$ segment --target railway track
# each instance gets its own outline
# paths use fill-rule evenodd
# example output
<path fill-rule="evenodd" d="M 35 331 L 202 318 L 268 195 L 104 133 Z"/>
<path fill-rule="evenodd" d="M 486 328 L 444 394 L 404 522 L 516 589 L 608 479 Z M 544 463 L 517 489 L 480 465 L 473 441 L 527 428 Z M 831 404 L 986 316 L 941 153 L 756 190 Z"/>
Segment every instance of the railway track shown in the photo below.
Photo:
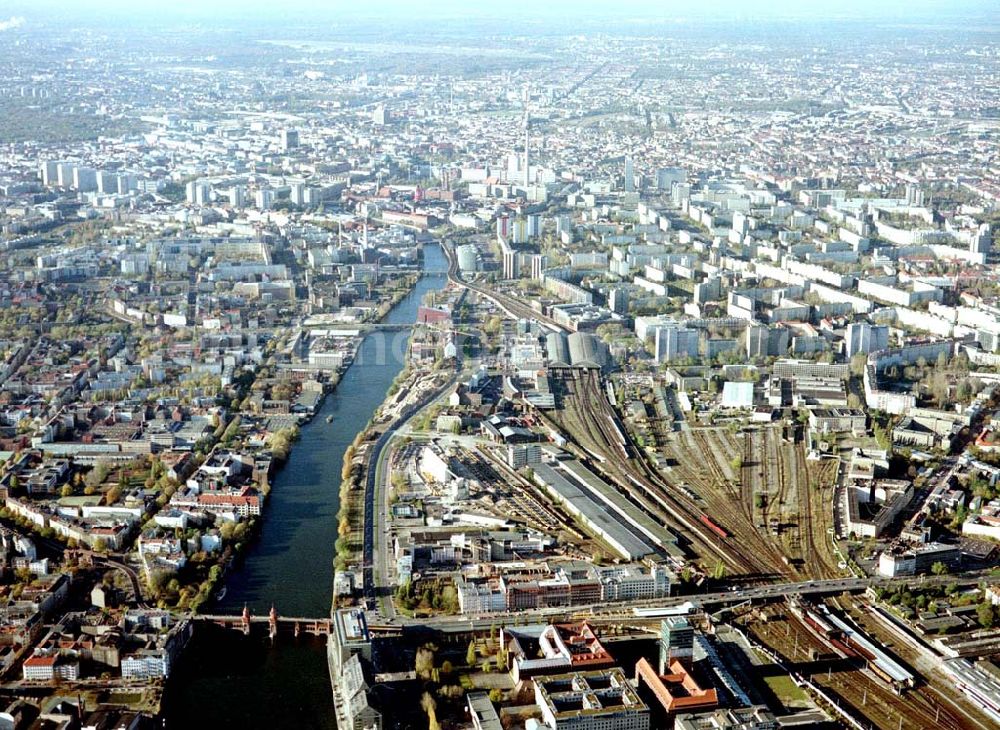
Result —
<path fill-rule="evenodd" d="M 475 292 L 481 296 L 491 300 L 514 316 L 523 319 L 533 319 L 556 331 L 566 331 L 565 327 L 557 323 L 549 317 L 535 310 L 514 298 L 479 285 L 467 282 L 461 277 L 456 257 L 450 243 L 445 242 L 442 247 L 450 265 L 447 274 L 449 280 L 456 285 Z"/>
<path fill-rule="evenodd" d="M 609 413 L 610 407 L 599 388 L 594 386 L 595 374 L 589 373 L 582 376 L 576 374 L 572 380 L 574 390 L 573 397 L 566 397 L 566 412 L 575 418 L 579 431 L 565 423 L 562 427 L 582 449 L 595 460 L 595 468 L 617 485 L 630 499 L 650 515 L 666 524 L 670 522 L 687 532 L 692 542 L 715 554 L 736 570 L 751 571 L 757 569 L 742 557 L 732 556 L 718 544 L 718 538 L 698 521 L 701 511 L 695 503 L 686 504 L 671 494 L 673 488 L 658 478 L 652 480 L 649 472 L 652 468 L 641 455 L 633 453 L 620 427 L 610 428 L 615 416 Z M 581 440 L 589 441 L 590 445 L 582 444 Z"/>
<path fill-rule="evenodd" d="M 947 705 L 938 701 L 936 692 L 926 686 L 919 686 L 902 696 L 866 670 L 863 663 L 852 665 L 847 659 L 831 664 L 829 670 L 808 659 L 811 649 L 820 655 L 828 655 L 831 649 L 803 624 L 799 618 L 788 612 L 781 628 L 760 633 L 756 628 L 752 629 L 760 641 L 776 650 L 788 659 L 788 665 L 801 671 L 839 702 L 840 706 L 852 714 L 864 724 L 888 730 L 934 728 L 944 730 L 966 730 L 975 726 Z"/>
<path fill-rule="evenodd" d="M 732 480 L 714 454 L 727 452 L 720 444 L 722 437 L 710 429 L 705 429 L 683 434 L 679 437 L 688 453 L 682 453 L 674 443 L 668 452 L 678 463 L 677 471 L 682 473 L 685 482 L 695 487 L 700 498 L 705 503 L 704 507 L 729 533 L 730 541 L 738 545 L 745 555 L 752 555 L 757 572 L 771 574 L 784 572 L 785 565 L 779 552 L 756 532 L 754 526 L 749 499 L 739 486 L 743 479 Z M 692 453 L 703 457 L 694 464 L 690 457 Z"/>
<path fill-rule="evenodd" d="M 754 518 L 755 492 L 767 494 L 768 498 L 765 502 L 765 506 L 770 506 L 770 492 L 764 489 L 766 473 L 781 474 L 781 466 L 773 452 L 768 454 L 769 439 L 766 429 L 762 435 L 755 431 L 748 434 L 748 438 L 744 440 L 744 445 L 749 447 L 749 452 L 744 459 L 744 474 L 750 469 L 756 488 L 747 480 L 742 481 L 740 493 L 740 505 L 748 526 L 747 537 L 751 544 L 756 545 L 761 554 L 769 556 L 778 573 L 790 574 L 789 566 L 785 555 L 769 536 L 767 518 L 768 512 L 761 510 L 765 532 L 761 532 Z M 755 460 L 757 453 L 763 453 L 764 464 Z M 764 449 L 758 449 L 756 441 L 762 437 Z"/>
<path fill-rule="evenodd" d="M 798 524 L 802 549 L 803 569 L 807 566 L 813 567 L 812 576 L 821 578 L 836 577 L 842 573 L 833 562 L 829 549 L 822 549 L 816 540 L 816 527 L 822 528 L 821 520 L 815 519 L 813 508 L 808 465 L 802 450 L 796 445 L 791 463 L 795 473 L 794 480 L 798 491 L 799 515 Z M 811 572 L 803 570 L 803 574 Z M 821 533 L 821 540 L 825 533 Z"/>
<path fill-rule="evenodd" d="M 618 474 L 616 481 L 630 485 L 632 494 L 638 489 L 646 500 L 650 500 L 685 530 L 692 541 L 708 549 L 731 567 L 741 572 L 771 575 L 773 566 L 760 560 L 757 555 L 729 549 L 719 543 L 725 541 L 700 520 L 704 512 L 698 504 L 689 497 L 678 495 L 675 490 L 648 461 L 643 453 L 634 451 L 624 434 L 624 430 L 595 380 L 599 377 L 593 372 L 581 378 L 582 410 L 596 418 L 596 429 L 603 434 L 606 444 L 614 444 L 615 453 L 609 453 L 605 446 L 601 466 L 605 473 Z M 711 485 L 704 480 L 699 480 L 703 489 L 710 489 Z"/>

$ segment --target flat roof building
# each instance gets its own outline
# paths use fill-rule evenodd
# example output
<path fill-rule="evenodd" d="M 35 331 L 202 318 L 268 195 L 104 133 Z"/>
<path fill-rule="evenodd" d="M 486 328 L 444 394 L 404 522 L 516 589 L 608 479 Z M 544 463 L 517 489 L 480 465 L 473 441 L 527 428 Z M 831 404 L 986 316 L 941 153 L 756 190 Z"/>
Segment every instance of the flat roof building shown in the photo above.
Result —
<path fill-rule="evenodd" d="M 674 730 L 777 730 L 779 724 L 776 717 L 765 706 L 753 706 L 743 708 L 719 709 L 709 713 L 693 714 L 689 713 L 679 714 L 675 719 L 673 726 Z"/>
<path fill-rule="evenodd" d="M 593 533 L 622 557 L 629 560 L 637 560 L 658 552 L 658 545 L 650 535 L 658 535 L 660 540 L 674 544 L 668 532 L 626 501 L 612 488 L 578 462 L 570 460 L 560 462 L 555 466 L 545 463 L 538 464 L 533 467 L 535 480 L 540 484 Z"/>
<path fill-rule="evenodd" d="M 650 726 L 649 710 L 620 668 L 535 677 L 535 699 L 547 727 L 553 730 L 648 730 Z"/>
<path fill-rule="evenodd" d="M 753 407 L 754 399 L 754 383 L 750 382 L 735 382 L 729 381 L 724 384 L 721 404 L 723 408 L 730 409 L 744 409 L 748 410 Z"/>
<path fill-rule="evenodd" d="M 502 723 L 496 710 L 486 692 L 472 692 L 467 695 L 467 706 L 474 730 L 503 730 Z"/>

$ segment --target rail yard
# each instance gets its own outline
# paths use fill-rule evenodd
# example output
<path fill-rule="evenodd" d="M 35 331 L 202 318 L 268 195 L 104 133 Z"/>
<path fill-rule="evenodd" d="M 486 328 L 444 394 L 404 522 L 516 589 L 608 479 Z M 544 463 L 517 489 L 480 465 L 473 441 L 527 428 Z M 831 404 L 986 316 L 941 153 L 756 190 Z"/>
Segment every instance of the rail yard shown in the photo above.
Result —
<path fill-rule="evenodd" d="M 554 422 L 568 434 L 599 471 L 612 480 L 625 495 L 653 515 L 658 516 L 677 529 L 706 560 L 722 560 L 736 575 L 767 576 L 782 569 L 741 547 L 734 548 L 736 541 L 724 527 L 704 522 L 706 511 L 698 500 L 671 483 L 647 461 L 628 438 L 617 414 L 609 403 L 596 371 L 582 372 L 571 371 L 557 379 L 562 388 L 563 412 L 553 418 Z"/>
<path fill-rule="evenodd" d="M 553 426 L 566 433 L 584 456 L 632 501 L 677 530 L 709 570 L 720 559 L 734 575 L 750 580 L 783 577 L 833 577 L 844 572 L 838 570 L 829 533 L 832 523 L 832 509 L 828 506 L 833 464 L 807 462 L 802 444 L 785 442 L 778 427 L 754 427 L 735 434 L 724 428 L 698 427 L 667 433 L 658 449 L 669 466 L 659 470 L 645 451 L 636 446 L 619 414 L 609 401 L 598 372 L 570 370 L 553 378 L 559 389 L 560 410 L 547 414 Z"/>
<path fill-rule="evenodd" d="M 741 620 L 751 637 L 775 654 L 783 666 L 793 674 L 809 681 L 819 689 L 827 702 L 831 702 L 866 727 L 871 723 L 880 728 L 943 728 L 955 730 L 991 727 L 986 718 L 977 715 L 975 708 L 942 695 L 924 676 L 920 676 L 912 687 L 898 687 L 865 654 L 832 637 L 830 627 L 803 616 L 801 611 L 793 611 L 787 602 L 771 606 Z M 887 643 L 884 651 L 896 653 L 897 645 Z M 904 673 L 909 665 L 903 658 L 901 667 Z M 837 599 L 830 602 L 839 607 L 843 599 Z M 853 605 L 853 599 L 846 599 L 846 605 Z"/>

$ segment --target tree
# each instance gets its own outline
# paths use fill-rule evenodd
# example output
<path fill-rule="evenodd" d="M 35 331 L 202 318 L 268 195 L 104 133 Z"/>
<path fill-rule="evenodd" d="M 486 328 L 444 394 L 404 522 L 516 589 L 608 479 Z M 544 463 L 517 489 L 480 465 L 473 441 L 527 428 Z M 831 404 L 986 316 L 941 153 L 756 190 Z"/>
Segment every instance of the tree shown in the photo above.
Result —
<path fill-rule="evenodd" d="M 428 719 L 428 730 L 440 730 L 440 725 L 436 717 L 436 702 L 433 697 L 429 692 L 424 692 L 421 701 L 421 707 L 427 715 Z"/>
<path fill-rule="evenodd" d="M 475 640 L 470 641 L 467 651 L 466 658 L 466 664 L 470 666 L 474 666 L 477 658 L 476 645 Z"/>
<path fill-rule="evenodd" d="M 992 628 L 995 623 L 995 616 L 994 607 L 989 602 L 985 602 L 978 605 L 976 610 L 978 622 L 983 628 L 988 629 Z"/>
<path fill-rule="evenodd" d="M 433 648 L 429 645 L 425 645 L 417 649 L 414 668 L 417 676 L 427 680 L 430 677 L 434 668 L 434 660 L 435 658 Z"/>
<path fill-rule="evenodd" d="M 73 489 L 71 485 L 67 484 L 62 487 L 60 494 L 64 498 L 71 497 L 73 494 Z"/>
<path fill-rule="evenodd" d="M 934 575 L 938 575 L 938 576 L 946 574 L 949 572 L 948 566 L 942 562 L 938 561 L 933 563 L 931 567 L 931 571 Z"/>
<path fill-rule="evenodd" d="M 104 482 L 110 472 L 111 466 L 110 462 L 106 459 L 100 459 L 95 465 L 88 474 L 86 478 L 86 482 L 88 486 L 98 486 Z"/>

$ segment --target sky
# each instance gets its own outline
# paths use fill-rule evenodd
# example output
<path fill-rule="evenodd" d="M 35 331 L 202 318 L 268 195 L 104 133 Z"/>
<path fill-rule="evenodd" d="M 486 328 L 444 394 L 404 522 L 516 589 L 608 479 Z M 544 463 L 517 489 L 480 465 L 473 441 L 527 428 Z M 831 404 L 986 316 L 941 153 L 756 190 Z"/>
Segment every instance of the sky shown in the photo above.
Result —
<path fill-rule="evenodd" d="M 26 27 L 31 21 L 60 17 L 70 20 L 87 20 L 97 23 L 126 18 L 135 20 L 170 17 L 182 21 L 226 21 L 241 18 L 267 19 L 292 23 L 373 17 L 424 19 L 451 17 L 512 18 L 556 18 L 566 21 L 578 17 L 610 17 L 620 20 L 640 17 L 660 20 L 739 19 L 769 19 L 792 18 L 820 20 L 847 17 L 905 21 L 943 16 L 970 15 L 987 16 L 996 10 L 996 0 L 837 0 L 833 2 L 813 2 L 801 0 L 620 0 L 610 3 L 605 0 L 376 0 L 196 0 L 173 0 L 163 4 L 138 0 L 3 0 L 0 4 L 0 20 L 24 18 Z"/>

